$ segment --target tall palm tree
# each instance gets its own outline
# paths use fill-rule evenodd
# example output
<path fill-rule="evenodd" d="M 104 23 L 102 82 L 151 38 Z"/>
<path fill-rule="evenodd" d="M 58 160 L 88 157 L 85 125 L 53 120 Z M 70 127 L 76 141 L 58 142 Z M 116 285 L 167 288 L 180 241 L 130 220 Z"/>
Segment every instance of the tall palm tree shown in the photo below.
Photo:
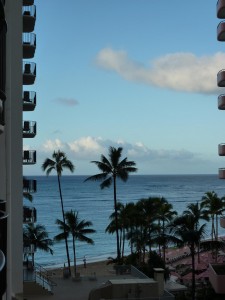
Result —
<path fill-rule="evenodd" d="M 174 217 L 177 216 L 177 212 L 174 210 L 173 209 L 173 205 L 168 202 L 164 197 L 160 197 L 158 201 L 159 202 L 159 206 L 156 213 L 156 217 L 159 222 L 160 238 L 162 244 L 163 252 L 163 259 L 165 264 L 166 256 L 165 258 L 166 249 L 166 245 L 168 242 L 168 238 L 169 238 L 166 234 L 166 225 L 173 220 Z"/>
<path fill-rule="evenodd" d="M 97 166 L 101 173 L 88 177 L 85 181 L 89 180 L 94 181 L 101 180 L 100 188 L 103 189 L 107 187 L 110 187 L 113 182 L 114 200 L 115 222 L 116 229 L 117 251 L 117 259 L 120 260 L 121 256 L 119 244 L 118 224 L 117 205 L 117 178 L 118 178 L 125 182 L 127 181 L 130 172 L 137 172 L 136 163 L 133 161 L 127 161 L 127 157 L 121 160 L 122 151 L 123 149 L 122 147 L 116 148 L 109 146 L 109 159 L 102 155 L 101 156 L 101 161 L 90 161 Z"/>
<path fill-rule="evenodd" d="M 42 171 L 46 171 L 47 177 L 52 171 L 56 171 L 57 175 L 60 197 L 62 213 L 63 221 L 65 224 L 65 217 L 63 200 L 61 187 L 61 183 L 60 178 L 64 169 L 68 169 L 69 171 L 74 172 L 75 167 L 71 161 L 67 159 L 65 153 L 59 150 L 58 151 L 54 151 L 52 155 L 52 158 L 46 158 L 42 165 Z M 66 234 L 64 234 L 65 240 L 67 259 L 68 263 L 69 273 L 71 276 L 70 261 L 68 246 L 68 243 Z"/>
<path fill-rule="evenodd" d="M 53 251 L 51 247 L 49 247 L 53 245 L 53 243 L 52 239 L 49 238 L 48 233 L 46 230 L 45 226 L 41 224 L 33 225 L 35 224 L 27 224 L 23 229 L 23 235 L 24 245 L 29 246 L 33 245 L 36 252 L 36 248 L 49 253 L 53 255 Z M 34 267 L 34 251 L 32 254 L 32 264 Z"/>
<path fill-rule="evenodd" d="M 65 223 L 57 218 L 56 223 L 57 225 L 58 223 L 59 227 L 59 228 L 62 232 L 54 237 L 56 241 L 60 241 L 65 238 L 65 231 L 68 238 L 69 234 L 71 234 L 72 238 L 73 249 L 74 261 L 74 276 L 76 276 L 76 252 L 75 241 L 78 240 L 82 242 L 85 242 L 89 244 L 94 244 L 94 241 L 90 238 L 85 235 L 90 234 L 97 232 L 93 229 L 88 227 L 92 226 L 92 222 L 91 221 L 79 220 L 78 212 L 74 211 L 70 211 L 65 213 Z"/>
<path fill-rule="evenodd" d="M 215 256 L 217 262 L 218 253 L 218 250 L 220 246 L 220 244 L 218 241 L 218 216 L 222 214 L 225 209 L 225 203 L 223 199 L 224 198 L 219 198 L 217 194 L 213 191 L 209 192 L 206 192 L 204 196 L 202 198 L 202 206 L 205 207 L 207 213 L 211 218 L 212 225 L 211 230 L 211 247 L 212 253 L 213 253 L 215 249 Z"/>
<path fill-rule="evenodd" d="M 218 216 L 223 214 L 222 213 L 224 210 L 225 212 L 225 202 L 220 198 L 218 196 L 214 191 L 210 191 L 212 192 L 206 192 L 205 194 L 202 198 L 202 204 L 205 208 L 208 214 L 211 217 L 212 225 L 211 233 L 212 241 L 218 241 Z"/>
<path fill-rule="evenodd" d="M 181 247 L 186 245 L 189 247 L 191 255 L 192 263 L 192 300 L 195 300 L 195 249 L 199 244 L 202 238 L 204 237 L 205 233 L 205 228 L 206 224 L 200 225 L 196 227 L 195 218 L 195 216 L 191 214 L 181 214 L 183 215 L 177 217 L 172 221 L 171 226 L 174 241 L 177 245 Z"/>
<path fill-rule="evenodd" d="M 192 215 L 193 219 L 194 217 L 195 229 L 197 230 L 201 221 L 203 220 L 208 222 L 209 221 L 209 217 L 207 211 L 204 207 L 203 203 L 200 203 L 200 205 L 197 201 L 197 203 L 191 203 L 188 205 L 187 206 L 187 210 L 184 211 L 183 214 L 188 215 Z M 198 249 L 198 262 L 200 262 L 200 244 L 199 242 Z"/>

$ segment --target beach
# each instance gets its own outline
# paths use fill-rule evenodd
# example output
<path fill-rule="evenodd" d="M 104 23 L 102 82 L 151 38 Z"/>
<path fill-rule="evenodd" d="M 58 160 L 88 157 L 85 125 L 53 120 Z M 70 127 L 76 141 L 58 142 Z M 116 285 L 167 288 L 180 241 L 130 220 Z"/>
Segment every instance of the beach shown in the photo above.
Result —
<path fill-rule="evenodd" d="M 49 294 L 41 294 L 37 295 L 31 294 L 24 294 L 22 299 L 26 299 L 27 300 L 31 299 L 36 300 L 44 299 L 59 300 L 88 300 L 88 297 L 91 290 L 97 287 L 111 279 L 115 278 L 116 274 L 113 269 L 113 265 L 107 265 L 107 261 L 97 261 L 99 262 L 87 263 L 85 269 L 83 265 L 77 266 L 77 271 L 80 275 L 80 280 L 74 280 L 73 265 L 71 269 L 73 275 L 69 278 L 64 278 L 64 268 L 48 268 L 49 279 L 57 285 L 53 289 L 53 295 Z"/>

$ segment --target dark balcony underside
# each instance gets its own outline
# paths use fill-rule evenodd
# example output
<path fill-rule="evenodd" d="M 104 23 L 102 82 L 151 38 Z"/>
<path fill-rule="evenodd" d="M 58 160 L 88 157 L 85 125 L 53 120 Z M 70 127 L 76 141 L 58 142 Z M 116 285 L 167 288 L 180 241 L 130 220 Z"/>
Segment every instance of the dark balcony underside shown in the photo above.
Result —
<path fill-rule="evenodd" d="M 23 57 L 24 59 L 28 59 L 33 58 L 35 53 L 36 47 L 35 45 L 31 45 L 29 44 L 23 43 Z"/>
<path fill-rule="evenodd" d="M 35 17 L 27 14 L 24 14 L 23 17 L 23 32 L 33 32 L 35 27 L 35 21 L 36 21 Z"/>
<path fill-rule="evenodd" d="M 217 5 L 217 18 L 221 19 L 225 19 L 225 0 L 218 0 Z"/>
<path fill-rule="evenodd" d="M 217 83 L 218 87 L 225 87 L 225 70 L 221 70 L 217 75 Z"/>
<path fill-rule="evenodd" d="M 225 24 L 224 22 L 220 22 L 217 28 L 217 40 L 220 41 L 225 41 Z"/>

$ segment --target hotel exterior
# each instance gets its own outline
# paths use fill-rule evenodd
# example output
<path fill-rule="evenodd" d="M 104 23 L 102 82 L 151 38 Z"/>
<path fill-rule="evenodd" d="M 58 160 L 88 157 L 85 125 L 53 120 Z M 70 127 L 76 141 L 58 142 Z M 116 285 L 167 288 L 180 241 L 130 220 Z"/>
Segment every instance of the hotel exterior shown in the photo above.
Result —
<path fill-rule="evenodd" d="M 36 190 L 36 181 L 23 178 L 23 164 L 34 164 L 36 161 L 36 150 L 23 150 L 23 139 L 32 138 L 36 136 L 36 122 L 27 120 L 27 113 L 35 109 L 36 103 L 36 94 L 32 89 L 32 84 L 34 84 L 36 77 L 36 66 L 33 60 L 36 47 L 36 37 L 34 31 L 36 19 L 36 8 L 34 4 L 34 0 L 0 0 L 0 299 L 17 299 L 17 295 L 23 294 L 23 223 L 33 223 L 36 219 L 36 212 L 33 207 L 23 206 L 23 194 L 32 192 Z"/>

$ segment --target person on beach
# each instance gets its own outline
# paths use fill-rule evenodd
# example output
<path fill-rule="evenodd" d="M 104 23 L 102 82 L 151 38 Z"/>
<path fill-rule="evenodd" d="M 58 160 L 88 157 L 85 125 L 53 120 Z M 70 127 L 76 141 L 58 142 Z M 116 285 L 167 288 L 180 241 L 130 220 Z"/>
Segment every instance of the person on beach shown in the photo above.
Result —
<path fill-rule="evenodd" d="M 86 259 L 85 255 L 83 260 L 84 266 L 85 269 L 86 267 Z"/>

